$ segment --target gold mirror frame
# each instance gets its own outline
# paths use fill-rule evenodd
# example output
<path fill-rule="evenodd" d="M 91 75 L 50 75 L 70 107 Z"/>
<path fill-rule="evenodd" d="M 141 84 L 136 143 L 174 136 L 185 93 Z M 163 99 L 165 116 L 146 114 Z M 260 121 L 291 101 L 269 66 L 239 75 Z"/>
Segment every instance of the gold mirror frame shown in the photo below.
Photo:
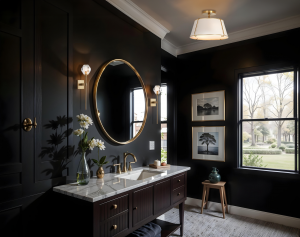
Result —
<path fill-rule="evenodd" d="M 128 62 L 122 59 L 114 59 L 104 64 L 101 68 L 97 76 L 95 83 L 94 82 L 93 95 L 94 109 L 96 116 L 98 122 L 103 133 L 112 141 L 118 144 L 128 144 L 132 142 L 137 139 L 137 138 L 141 133 L 142 132 L 146 122 L 148 110 L 148 102 L 146 90 L 145 86 L 141 77 L 135 68 Z M 100 112 L 98 111 L 97 104 L 97 92 L 98 84 L 101 78 L 101 76 L 108 65 L 114 61 L 120 61 L 126 64 L 134 71 L 140 82 L 144 92 L 145 104 L 145 112 L 143 122 L 141 127 L 139 131 L 134 137 L 127 141 L 123 142 L 121 142 L 117 141 L 110 136 L 105 129 L 101 121 L 100 116 Z"/>

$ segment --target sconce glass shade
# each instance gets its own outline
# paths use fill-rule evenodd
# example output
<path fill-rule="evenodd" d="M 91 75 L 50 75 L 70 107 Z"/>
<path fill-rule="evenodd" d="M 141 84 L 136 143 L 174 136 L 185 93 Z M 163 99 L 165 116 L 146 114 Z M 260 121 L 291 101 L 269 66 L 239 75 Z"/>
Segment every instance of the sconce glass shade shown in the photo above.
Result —
<path fill-rule="evenodd" d="M 86 64 L 87 65 L 83 65 L 81 69 L 82 73 L 85 75 L 89 75 L 89 74 L 91 71 L 91 67 L 90 66 Z"/>
<path fill-rule="evenodd" d="M 153 89 L 153 90 L 155 93 L 156 94 L 160 94 L 162 91 L 162 87 L 161 89 L 160 85 L 155 85 Z"/>
<path fill-rule="evenodd" d="M 200 40 L 223 40 L 228 39 L 228 35 L 225 26 L 224 21 L 220 19 L 214 18 L 201 18 L 194 21 L 194 23 L 190 37 L 191 39 Z"/>

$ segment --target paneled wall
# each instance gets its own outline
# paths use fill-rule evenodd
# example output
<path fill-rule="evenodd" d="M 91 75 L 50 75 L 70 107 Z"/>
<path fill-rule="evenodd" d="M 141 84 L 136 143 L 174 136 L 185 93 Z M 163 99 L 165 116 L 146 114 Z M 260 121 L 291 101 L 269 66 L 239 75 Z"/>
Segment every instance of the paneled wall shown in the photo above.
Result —
<path fill-rule="evenodd" d="M 138 163 L 133 166 L 146 164 L 160 156 L 160 126 L 155 124 L 156 114 L 150 108 L 145 129 L 140 137 L 134 143 L 124 146 L 118 146 L 107 141 L 96 123 L 92 101 L 92 90 L 94 81 L 99 69 L 106 61 L 116 58 L 121 58 L 130 62 L 138 71 L 143 79 L 150 97 L 156 97 L 152 92 L 153 85 L 160 84 L 160 39 L 135 23 L 130 19 L 113 8 L 104 0 L 74 0 L 12 0 L 1 3 L 0 12 L 0 97 L 1 113 L 0 146 L 1 150 L 0 175 L 0 236 L 61 236 L 67 220 L 67 212 L 52 193 L 52 187 L 66 183 L 67 178 L 75 178 L 79 159 L 73 155 L 77 148 L 78 140 L 73 138 L 72 129 L 79 127 L 75 115 L 83 113 L 92 117 L 95 123 L 89 131 L 89 135 L 104 140 L 107 148 L 101 155 L 107 155 L 109 163 L 105 168 L 106 173 L 113 172 L 112 163 L 122 162 L 122 153 L 128 151 L 137 155 Z M 84 97 L 83 90 L 77 90 L 77 79 L 83 79 L 80 69 L 83 64 L 89 64 L 92 69 L 89 79 L 88 111 L 84 109 Z M 26 133 L 21 126 L 25 118 L 36 119 L 37 127 Z M 149 140 L 156 141 L 156 151 L 149 151 Z M 97 157 L 97 150 L 88 155 L 88 159 Z M 97 167 L 92 167 L 94 176 Z"/>
<path fill-rule="evenodd" d="M 202 193 L 202 182 L 207 179 L 213 167 L 217 167 L 220 171 L 222 179 L 227 182 L 226 187 L 228 202 L 231 205 L 284 215 L 300 218 L 299 210 L 300 206 L 299 200 L 300 196 L 300 175 L 274 172 L 257 171 L 237 169 L 237 91 L 237 81 L 235 77 L 235 70 L 252 67 L 282 63 L 299 64 L 300 48 L 299 44 L 300 29 L 288 31 L 263 37 L 204 50 L 178 56 L 178 63 L 180 67 L 180 77 L 183 81 L 180 85 L 180 90 L 177 101 L 178 117 L 177 131 L 178 135 L 178 148 L 177 161 L 178 165 L 192 167 L 188 174 L 188 197 L 201 199 Z M 226 162 L 220 162 L 192 160 L 192 126 L 225 126 Z M 215 122 L 191 122 L 191 94 L 219 90 L 225 90 L 226 102 L 226 120 Z M 219 193 L 212 191 L 209 196 L 211 201 L 219 202 Z"/>
<path fill-rule="evenodd" d="M 123 59 L 132 64 L 139 73 L 143 80 L 149 97 L 155 98 L 153 91 L 153 86 L 160 83 L 160 39 L 151 33 L 141 30 L 125 21 L 120 17 L 102 7 L 105 1 L 91 1 L 75 0 L 74 6 L 74 82 L 80 79 L 85 79 L 80 69 L 83 64 L 89 64 L 92 70 L 88 77 L 88 110 L 84 109 L 84 90 L 80 90 L 74 89 L 73 100 L 73 122 L 74 129 L 80 128 L 76 119 L 76 115 L 83 113 L 88 115 L 94 120 L 94 125 L 88 129 L 89 137 L 93 137 L 98 138 L 105 142 L 106 147 L 105 151 L 99 151 L 101 156 L 106 155 L 109 163 L 104 166 L 105 173 L 114 172 L 113 164 L 119 163 L 123 163 L 123 153 L 128 151 L 133 153 L 137 158 L 137 163 L 133 164 L 133 168 L 148 164 L 156 159 L 160 157 L 160 124 L 156 124 L 156 107 L 153 108 L 149 107 L 146 125 L 141 135 L 132 143 L 125 145 L 117 145 L 111 142 L 106 137 L 102 132 L 96 121 L 95 113 L 93 107 L 92 91 L 96 77 L 100 68 L 104 63 L 113 59 Z M 78 155 L 70 165 L 69 174 L 71 179 L 75 177 L 80 156 Z M 87 155 L 88 159 L 97 158 L 97 149 Z M 156 150 L 149 150 L 149 141 L 155 141 Z M 97 169 L 96 165 L 91 168 L 94 175 Z M 79 141 L 77 137 L 74 137 L 74 145 Z M 121 85 L 115 85 L 117 91 Z M 128 156 L 128 162 L 134 159 Z M 115 110 L 120 109 L 116 107 Z"/>

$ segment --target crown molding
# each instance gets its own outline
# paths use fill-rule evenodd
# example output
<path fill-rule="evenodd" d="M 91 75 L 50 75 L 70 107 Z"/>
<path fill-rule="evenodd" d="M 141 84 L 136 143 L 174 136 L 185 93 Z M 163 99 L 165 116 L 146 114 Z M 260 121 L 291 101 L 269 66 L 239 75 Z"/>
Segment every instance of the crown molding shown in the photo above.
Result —
<path fill-rule="evenodd" d="M 243 30 L 231 33 L 229 33 L 229 37 L 227 40 L 213 41 L 198 41 L 194 43 L 189 44 L 177 47 L 176 51 L 176 55 L 184 54 L 213 47 L 219 46 L 236 42 L 245 40 L 259 37 L 284 31 L 289 30 L 300 27 L 300 15 L 296 15 L 298 16 L 291 17 L 261 25 Z"/>
<path fill-rule="evenodd" d="M 171 32 L 170 31 L 153 18 L 135 4 L 130 0 L 105 0 L 115 7 L 141 25 L 156 35 L 160 38 L 163 39 L 167 33 Z"/>
<path fill-rule="evenodd" d="M 162 39 L 161 42 L 161 48 L 163 49 L 174 56 L 177 57 L 177 52 L 178 48 L 167 40 L 166 39 Z"/>

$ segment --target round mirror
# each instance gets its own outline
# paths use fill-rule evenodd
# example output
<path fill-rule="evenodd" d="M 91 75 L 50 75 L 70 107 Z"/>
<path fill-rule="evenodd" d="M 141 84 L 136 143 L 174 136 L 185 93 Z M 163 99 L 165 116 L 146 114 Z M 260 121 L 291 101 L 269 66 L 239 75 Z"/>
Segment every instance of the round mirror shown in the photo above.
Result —
<path fill-rule="evenodd" d="M 144 84 L 139 74 L 133 66 L 127 61 L 120 59 L 115 59 L 102 66 L 95 82 L 93 93 L 94 107 L 97 119 L 101 129 L 110 140 L 119 144 L 127 144 L 133 141 L 141 134 L 146 122 L 148 108 L 147 103 L 147 96 Z"/>

